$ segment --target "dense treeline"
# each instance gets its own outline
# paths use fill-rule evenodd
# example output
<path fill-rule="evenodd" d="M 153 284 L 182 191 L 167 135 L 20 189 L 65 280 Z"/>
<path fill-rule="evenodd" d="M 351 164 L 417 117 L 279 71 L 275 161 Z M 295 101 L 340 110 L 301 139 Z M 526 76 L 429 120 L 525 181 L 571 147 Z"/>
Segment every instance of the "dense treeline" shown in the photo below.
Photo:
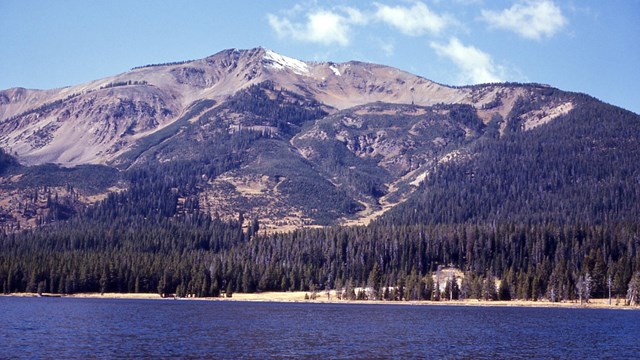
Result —
<path fill-rule="evenodd" d="M 226 223 L 204 216 L 193 215 L 171 220 L 151 220 L 138 216 L 113 222 L 85 221 L 49 229 L 2 236 L 0 252 L 0 280 L 3 292 L 41 291 L 56 293 L 92 292 L 142 292 L 175 293 L 179 295 L 217 296 L 223 291 L 227 293 L 239 292 L 343 289 L 345 296 L 406 300 L 439 299 L 442 291 L 454 298 L 571 300 L 581 298 L 613 296 L 624 298 L 634 285 L 633 275 L 640 270 L 639 224 L 617 224 L 613 226 L 565 225 L 479 225 L 475 224 L 394 226 L 376 224 L 366 227 L 339 227 L 299 231 L 283 234 L 259 235 L 257 222 L 251 222 L 243 233 L 240 221 Z M 448 290 L 434 284 L 434 277 L 442 266 L 460 268 L 465 275 L 460 284 L 452 281 Z M 355 292 L 356 288 L 368 288 L 366 295 Z"/>
<path fill-rule="evenodd" d="M 92 292 L 144 292 L 175 293 L 180 285 L 190 284 L 181 291 L 201 295 L 216 295 L 209 285 L 203 293 L 203 283 L 212 255 L 243 241 L 244 236 L 239 222 L 225 222 L 205 216 L 186 216 L 176 222 L 161 218 L 151 220 L 138 216 L 116 218 L 113 222 L 97 221 L 73 221 L 62 226 L 53 226 L 45 231 L 37 230 L 2 236 L 0 256 L 0 276 L 4 293 L 31 291 L 59 293 Z M 198 290 L 192 288 L 197 281 Z"/>

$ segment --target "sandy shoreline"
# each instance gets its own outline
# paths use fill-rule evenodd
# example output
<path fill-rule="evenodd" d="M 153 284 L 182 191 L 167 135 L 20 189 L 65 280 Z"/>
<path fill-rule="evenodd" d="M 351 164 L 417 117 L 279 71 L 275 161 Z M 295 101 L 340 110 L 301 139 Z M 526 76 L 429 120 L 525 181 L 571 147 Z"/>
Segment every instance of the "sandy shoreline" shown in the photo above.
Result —
<path fill-rule="evenodd" d="M 480 301 L 475 299 L 447 301 L 375 301 L 369 300 L 359 301 L 339 300 L 334 296 L 327 298 L 326 293 L 319 293 L 315 300 L 304 299 L 308 292 L 265 292 L 263 293 L 236 293 L 230 298 L 216 297 L 198 298 L 192 297 L 176 299 L 178 300 L 201 301 L 239 301 L 272 302 L 319 303 L 344 304 L 373 304 L 396 305 L 443 306 L 484 306 L 517 307 L 558 308 L 616 309 L 625 310 L 640 310 L 639 306 L 625 306 L 622 299 L 616 306 L 616 300 L 612 298 L 612 304 L 608 305 L 608 299 L 591 299 L 588 304 L 579 304 L 579 302 L 562 302 L 556 303 L 545 301 L 524 301 L 520 300 L 504 301 Z M 174 300 L 174 298 L 162 298 L 158 293 L 83 293 L 70 295 L 44 294 L 40 297 L 56 297 L 98 299 L 135 299 L 158 300 Z M 14 293 L 0 296 L 29 297 L 39 297 L 36 293 Z"/>

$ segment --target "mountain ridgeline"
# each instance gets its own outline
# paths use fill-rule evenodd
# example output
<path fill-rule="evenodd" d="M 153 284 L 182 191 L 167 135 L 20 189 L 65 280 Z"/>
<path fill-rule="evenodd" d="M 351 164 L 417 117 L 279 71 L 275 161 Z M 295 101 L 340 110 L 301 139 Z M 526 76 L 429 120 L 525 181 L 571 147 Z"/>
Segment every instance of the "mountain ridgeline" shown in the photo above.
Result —
<path fill-rule="evenodd" d="M 173 293 L 212 296 L 240 291 L 343 289 L 345 296 L 405 300 L 442 298 L 432 276 L 444 267 L 455 267 L 464 273 L 462 280 L 447 283 L 449 297 L 546 299 L 556 301 L 603 295 L 609 290 L 633 303 L 640 285 L 640 228 L 639 115 L 583 95 L 536 84 L 491 84 L 451 88 L 387 66 L 354 62 L 340 64 L 303 62 L 261 49 L 228 50 L 201 60 L 141 67 L 120 75 L 72 87 L 47 91 L 19 89 L 0 90 L 0 245 L 0 285 L 5 293 L 19 291 L 63 293 L 108 291 Z M 368 288 L 368 292 L 356 295 L 355 288 Z"/>

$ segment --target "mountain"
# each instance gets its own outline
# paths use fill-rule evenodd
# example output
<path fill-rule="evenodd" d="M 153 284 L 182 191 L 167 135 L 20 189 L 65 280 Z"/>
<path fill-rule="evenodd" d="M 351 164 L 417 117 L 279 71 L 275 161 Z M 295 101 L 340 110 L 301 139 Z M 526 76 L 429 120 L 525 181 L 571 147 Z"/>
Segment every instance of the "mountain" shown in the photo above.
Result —
<path fill-rule="evenodd" d="M 347 299 L 434 300 L 463 298 L 574 301 L 611 295 L 631 305 L 640 301 L 640 116 L 585 95 L 538 84 L 489 84 L 461 87 L 445 86 L 391 67 L 360 62 L 334 63 L 303 62 L 261 48 L 248 50 L 227 50 L 201 60 L 145 66 L 111 77 L 63 89 L 43 90 L 10 89 L 0 92 L 0 285 L 2 293 L 153 292 L 183 296 L 229 296 L 234 292 L 279 291 L 335 289 Z"/>
<path fill-rule="evenodd" d="M 267 229 L 289 229 L 304 225 L 363 224 L 384 214 L 395 221 L 459 222 L 497 219 L 507 215 L 518 219 L 555 220 L 562 215 L 545 216 L 560 202 L 570 201 L 566 208 L 590 206 L 589 220 L 618 216 L 629 219 L 638 214 L 631 200 L 638 198 L 637 140 L 640 124 L 638 115 L 600 102 L 588 96 L 537 84 L 491 84 L 452 88 L 388 66 L 356 62 L 304 62 L 261 48 L 246 50 L 226 50 L 201 60 L 142 66 L 122 74 L 66 88 L 49 90 L 8 89 L 0 92 L 0 147 L 5 148 L 6 165 L 0 168 L 0 218 L 8 229 L 68 219 L 80 213 L 114 211 L 174 217 L 197 212 L 232 220 L 239 216 L 258 220 Z M 602 196 L 595 203 L 580 194 L 617 194 L 618 203 Z"/>
<path fill-rule="evenodd" d="M 304 62 L 285 57 L 265 49 L 227 50 L 204 59 L 175 64 L 144 66 L 116 76 L 62 89 L 42 91 L 17 88 L 0 92 L 0 119 L 2 123 L 0 144 L 18 153 L 22 163 L 29 165 L 51 162 L 69 166 L 90 163 L 109 163 L 132 147 L 136 141 L 157 132 L 183 118 L 187 114 L 194 118 L 197 114 L 188 112 L 193 106 L 204 99 L 220 104 L 239 91 L 270 80 L 279 88 L 317 101 L 334 111 L 377 101 L 421 105 L 432 105 L 438 103 L 482 103 L 483 99 L 468 90 L 453 89 L 389 67 L 355 62 L 341 64 Z"/>

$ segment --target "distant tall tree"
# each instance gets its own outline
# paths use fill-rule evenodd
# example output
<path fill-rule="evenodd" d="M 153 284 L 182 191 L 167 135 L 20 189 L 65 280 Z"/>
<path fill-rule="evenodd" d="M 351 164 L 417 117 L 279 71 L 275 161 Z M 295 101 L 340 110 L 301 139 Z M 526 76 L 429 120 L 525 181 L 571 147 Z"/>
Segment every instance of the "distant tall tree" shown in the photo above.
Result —
<path fill-rule="evenodd" d="M 578 279 L 576 286 L 576 292 L 580 300 L 580 304 L 589 303 L 590 298 L 592 290 L 592 279 L 589 273 L 584 274 L 586 275 L 581 275 Z"/>
<path fill-rule="evenodd" d="M 231 282 L 228 282 L 226 288 L 225 296 L 228 298 L 231 298 L 233 294 L 233 287 Z"/>
<path fill-rule="evenodd" d="M 467 273 L 462 280 L 460 292 L 460 299 L 463 300 L 471 298 L 472 290 L 471 283 L 470 285 L 470 280 L 471 274 Z"/>
<path fill-rule="evenodd" d="M 488 274 L 485 279 L 483 283 L 482 296 L 485 301 L 494 300 L 496 300 L 497 296 L 494 277 L 490 274 Z"/>
<path fill-rule="evenodd" d="M 158 284 L 157 290 L 160 296 L 162 297 L 166 296 L 166 295 L 168 291 L 168 285 L 169 287 L 167 274 L 165 271 L 162 275 Z"/>
<path fill-rule="evenodd" d="M 628 305 L 640 305 L 640 272 L 636 272 L 631 279 L 628 286 L 627 295 L 626 299 Z"/>
<path fill-rule="evenodd" d="M 508 283 L 506 279 L 502 279 L 498 288 L 498 299 L 501 300 L 511 300 L 511 296 L 509 287 Z"/>
<path fill-rule="evenodd" d="M 369 274 L 368 282 L 368 286 L 371 292 L 370 294 L 372 299 L 377 300 L 380 292 L 381 276 L 380 269 L 378 264 L 379 263 L 375 262 L 373 268 Z"/>
<path fill-rule="evenodd" d="M 427 300 L 431 300 L 433 294 L 434 288 L 434 284 L 433 279 L 430 273 L 428 273 L 423 279 L 423 283 L 424 292 L 422 298 L 422 299 Z"/>
<path fill-rule="evenodd" d="M 443 295 L 450 301 L 459 299 L 460 295 L 460 289 L 456 281 L 455 277 L 453 273 L 451 273 L 447 278 L 444 293 Z"/>
<path fill-rule="evenodd" d="M 611 295 L 612 279 L 611 274 L 608 274 L 607 278 L 608 296 L 608 305 L 611 305 Z"/>

